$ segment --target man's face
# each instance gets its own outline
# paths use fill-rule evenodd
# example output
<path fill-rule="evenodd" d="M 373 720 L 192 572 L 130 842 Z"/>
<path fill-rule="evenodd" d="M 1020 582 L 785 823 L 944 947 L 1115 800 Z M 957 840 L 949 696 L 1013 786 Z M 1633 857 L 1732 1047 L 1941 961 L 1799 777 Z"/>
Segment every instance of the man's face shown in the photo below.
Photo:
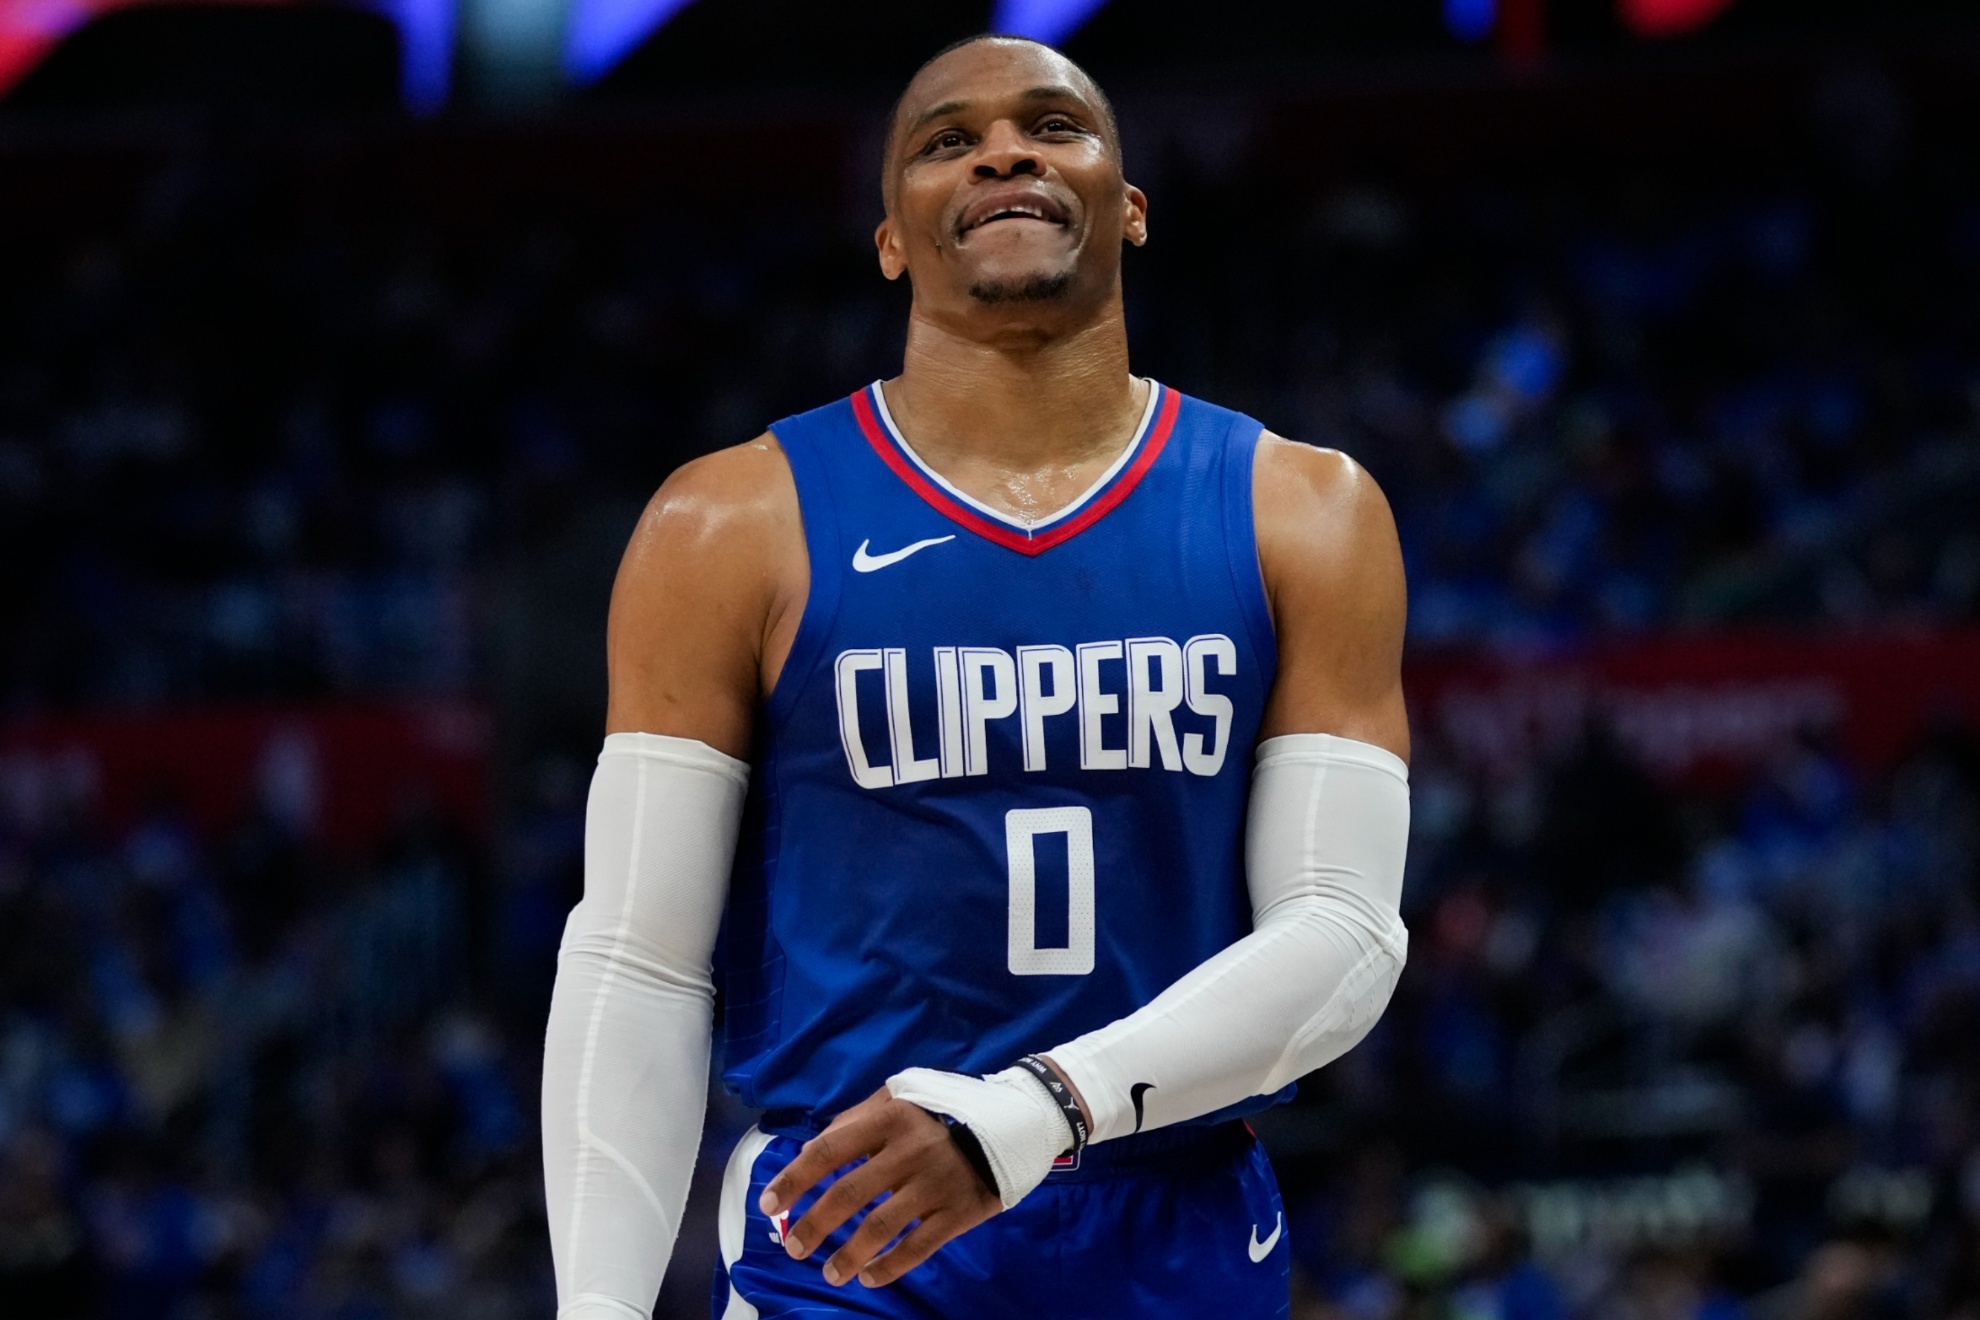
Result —
<path fill-rule="evenodd" d="M 875 234 L 883 270 L 890 279 L 909 272 L 919 302 L 965 310 L 995 305 L 1059 303 L 1111 290 L 1117 280 L 1122 240 L 1139 244 L 1145 237 L 1145 198 L 1125 183 L 1103 107 L 1087 79 L 1062 56 L 1032 44 L 990 40 L 960 48 L 923 71 L 908 88 L 893 128 L 888 215 Z"/>

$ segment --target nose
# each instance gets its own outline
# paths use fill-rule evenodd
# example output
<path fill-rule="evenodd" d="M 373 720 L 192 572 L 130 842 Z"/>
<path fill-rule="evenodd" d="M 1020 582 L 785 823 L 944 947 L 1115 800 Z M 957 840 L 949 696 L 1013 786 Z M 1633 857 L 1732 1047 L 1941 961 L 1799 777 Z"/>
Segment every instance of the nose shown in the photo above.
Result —
<path fill-rule="evenodd" d="M 1001 178 L 1042 173 L 1041 164 L 1031 145 L 1010 121 L 1000 120 L 991 129 L 977 148 L 973 173 L 980 178 Z"/>

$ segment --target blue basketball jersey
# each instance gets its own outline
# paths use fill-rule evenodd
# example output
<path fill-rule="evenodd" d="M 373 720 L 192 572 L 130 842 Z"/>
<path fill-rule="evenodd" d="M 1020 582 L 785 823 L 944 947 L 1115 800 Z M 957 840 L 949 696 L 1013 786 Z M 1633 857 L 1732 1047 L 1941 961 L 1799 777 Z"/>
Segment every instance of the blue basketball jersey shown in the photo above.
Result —
<path fill-rule="evenodd" d="M 810 594 L 787 662 L 764 711 L 722 945 L 724 1080 L 774 1128 L 813 1128 L 909 1066 L 989 1073 L 1128 1014 L 1252 928 L 1242 862 L 1251 757 L 1276 658 L 1253 532 L 1251 486 L 1258 422 L 1156 385 L 1133 443 L 1085 496 L 1050 520 L 1027 527 L 971 500 L 922 463 L 893 425 L 880 386 L 772 426 L 795 478 L 810 562 Z M 1223 1119 L 1270 1102 L 1262 1098 L 1208 1118 Z"/>

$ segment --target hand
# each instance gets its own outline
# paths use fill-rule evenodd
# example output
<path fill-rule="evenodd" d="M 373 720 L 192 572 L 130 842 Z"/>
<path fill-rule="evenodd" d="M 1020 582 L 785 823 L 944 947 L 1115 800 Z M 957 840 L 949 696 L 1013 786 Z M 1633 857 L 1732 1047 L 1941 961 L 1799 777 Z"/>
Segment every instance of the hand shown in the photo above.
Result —
<path fill-rule="evenodd" d="M 793 1259 L 804 1259 L 858 1211 L 869 1210 L 850 1240 L 824 1263 L 823 1276 L 835 1287 L 856 1275 L 867 1288 L 883 1287 L 922 1263 L 943 1244 L 994 1215 L 1003 1207 L 997 1192 L 985 1184 L 956 1145 L 943 1121 L 917 1106 L 894 1099 L 885 1088 L 841 1114 L 768 1184 L 758 1204 L 770 1216 L 793 1205 L 825 1176 L 865 1156 L 865 1162 L 846 1171 L 785 1234 L 785 1249 Z M 882 1255 L 877 1252 L 912 1224 L 905 1237 Z"/>

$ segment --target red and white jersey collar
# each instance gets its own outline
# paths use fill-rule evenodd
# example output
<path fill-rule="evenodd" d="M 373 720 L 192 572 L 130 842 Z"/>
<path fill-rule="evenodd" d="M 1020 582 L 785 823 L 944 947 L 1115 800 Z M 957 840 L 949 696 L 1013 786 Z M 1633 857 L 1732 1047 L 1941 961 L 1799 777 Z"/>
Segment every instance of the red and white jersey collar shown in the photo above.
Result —
<path fill-rule="evenodd" d="M 902 436 L 889 411 L 881 383 L 877 381 L 851 398 L 859 429 L 879 457 L 926 502 L 958 524 L 1006 548 L 1034 556 L 1068 540 L 1094 524 L 1125 499 L 1157 459 L 1173 428 L 1181 399 L 1174 391 L 1151 380 L 1148 400 L 1132 441 L 1100 477 L 1079 497 L 1047 517 L 1029 523 L 977 501 L 953 485 L 923 461 Z"/>

